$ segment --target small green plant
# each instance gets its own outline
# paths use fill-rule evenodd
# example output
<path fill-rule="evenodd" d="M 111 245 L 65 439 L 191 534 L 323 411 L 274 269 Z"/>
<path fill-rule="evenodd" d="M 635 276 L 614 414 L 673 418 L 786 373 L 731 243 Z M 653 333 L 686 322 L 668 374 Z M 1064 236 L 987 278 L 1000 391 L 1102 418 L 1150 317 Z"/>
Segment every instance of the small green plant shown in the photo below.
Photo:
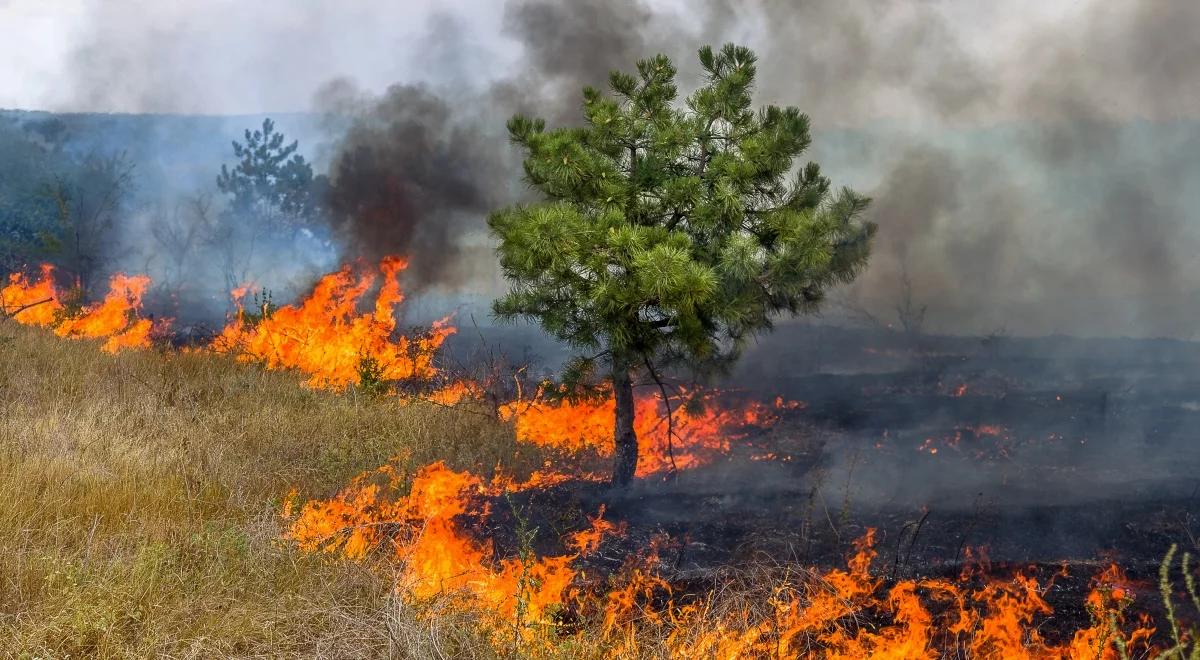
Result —
<path fill-rule="evenodd" d="M 365 354 L 360 356 L 357 368 L 358 378 L 356 388 L 360 393 L 370 396 L 378 396 L 387 392 L 391 384 L 385 377 L 384 369 L 376 358 Z"/>
<path fill-rule="evenodd" d="M 82 315 L 84 307 L 86 303 L 86 291 L 80 285 L 76 285 L 64 291 L 60 296 L 58 300 L 62 307 L 60 311 L 58 320 L 76 318 Z"/>
<path fill-rule="evenodd" d="M 528 517 L 524 515 L 509 493 L 505 493 L 505 498 L 510 507 L 514 517 L 518 557 L 522 567 L 517 583 L 516 603 L 514 625 L 514 641 L 519 644 L 522 640 L 524 631 L 537 625 L 539 622 L 530 621 L 530 603 L 532 596 L 541 585 L 531 568 L 538 559 L 533 545 L 538 533 L 538 528 L 530 526 Z"/>
<path fill-rule="evenodd" d="M 1200 660 L 1200 631 L 1194 625 L 1184 630 L 1174 602 L 1175 585 L 1171 575 L 1178 546 L 1173 544 L 1161 563 L 1159 573 L 1159 587 L 1174 646 L 1163 651 L 1157 657 L 1164 660 Z M 1200 594 L 1197 590 L 1191 553 L 1184 552 L 1179 563 L 1179 569 L 1183 577 L 1184 586 L 1194 608 L 1200 614 Z"/>
<path fill-rule="evenodd" d="M 1091 648 L 1095 651 L 1094 659 L 1103 660 L 1111 656 L 1107 655 L 1108 650 L 1113 649 L 1120 660 L 1131 660 L 1130 643 L 1122 629 L 1123 614 L 1133 604 L 1133 599 L 1127 593 L 1119 592 L 1110 586 L 1100 586 L 1103 600 L 1100 604 L 1089 600 L 1086 607 L 1092 625 L 1099 628 L 1100 633 Z"/>
<path fill-rule="evenodd" d="M 242 315 L 242 323 L 254 327 L 271 318 L 278 307 L 273 301 L 271 292 L 268 288 L 254 293 L 252 297 L 253 302 L 252 311 L 243 310 Z"/>
<path fill-rule="evenodd" d="M 537 389 L 542 399 L 552 402 L 566 402 L 575 403 L 587 401 L 600 401 L 610 396 L 610 390 L 597 375 L 595 360 L 590 358 L 573 358 L 566 363 L 558 379 L 544 378 L 538 382 Z"/>
<path fill-rule="evenodd" d="M 529 606 L 529 595 L 531 588 L 535 586 L 530 575 L 530 568 L 535 558 L 532 545 L 537 532 L 536 528 L 530 529 L 527 517 L 523 516 L 509 493 L 505 493 L 505 497 L 513 513 L 516 522 L 515 533 L 517 538 L 518 554 L 522 566 L 522 570 L 518 580 L 518 584 L 514 635 L 516 641 L 520 640 L 521 632 L 526 625 Z"/>

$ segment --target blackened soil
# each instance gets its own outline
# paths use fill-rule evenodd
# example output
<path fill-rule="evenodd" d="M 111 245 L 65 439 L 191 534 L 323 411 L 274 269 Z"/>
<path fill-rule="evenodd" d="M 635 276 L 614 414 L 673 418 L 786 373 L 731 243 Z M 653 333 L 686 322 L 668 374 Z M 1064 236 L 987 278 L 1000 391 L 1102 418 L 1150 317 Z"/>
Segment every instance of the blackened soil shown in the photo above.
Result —
<path fill-rule="evenodd" d="M 854 542 L 870 528 L 877 531 L 875 574 L 887 580 L 958 576 L 966 565 L 986 560 L 993 575 L 1037 574 L 1054 613 L 1040 630 L 1050 641 L 1090 623 L 1084 603 L 1093 577 L 1114 561 L 1133 579 L 1138 610 L 1159 614 L 1158 566 L 1171 545 L 1200 555 L 1200 351 L 1193 343 L 1164 341 L 1039 339 L 902 338 L 885 334 L 832 335 L 827 329 L 793 333 L 756 352 L 732 382 L 728 396 L 803 401 L 770 431 L 751 435 L 728 457 L 674 476 L 645 479 L 624 490 L 581 480 L 495 502 L 481 532 L 493 537 L 498 555 L 516 554 L 516 514 L 537 530 L 536 550 L 561 554 L 563 534 L 588 527 L 588 518 L 605 506 L 605 518 L 626 527 L 583 561 L 591 574 L 604 576 L 657 543 L 662 571 L 678 585 L 701 591 L 731 568 L 792 565 L 821 569 L 843 566 Z"/>

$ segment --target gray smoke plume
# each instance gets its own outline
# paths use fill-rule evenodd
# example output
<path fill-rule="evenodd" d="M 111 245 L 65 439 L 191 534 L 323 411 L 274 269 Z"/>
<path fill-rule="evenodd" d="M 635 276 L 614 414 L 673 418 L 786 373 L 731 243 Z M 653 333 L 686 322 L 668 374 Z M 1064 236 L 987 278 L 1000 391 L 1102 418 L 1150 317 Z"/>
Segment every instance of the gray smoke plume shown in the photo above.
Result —
<path fill-rule="evenodd" d="M 1142 3 L 1117 13 L 1093 4 L 1080 20 L 1086 27 L 1066 34 L 1050 29 L 1031 40 L 1019 82 L 1002 83 L 1003 75 L 1022 64 L 1007 63 L 1005 71 L 989 71 L 987 95 L 1005 113 L 1004 98 L 1032 112 L 1033 122 L 982 131 L 970 148 L 943 151 L 943 159 L 924 159 L 907 148 L 877 194 L 876 212 L 886 217 L 903 208 L 909 219 L 881 226 L 881 263 L 858 286 L 860 292 L 885 289 L 883 282 L 896 274 L 885 263 L 903 256 L 887 243 L 925 251 L 921 257 L 902 262 L 917 278 L 941 328 L 982 332 L 1007 325 L 1025 333 L 1066 332 L 1097 335 L 1123 334 L 1193 336 L 1198 318 L 1195 305 L 1200 279 L 1193 257 L 1199 238 L 1185 179 L 1200 174 L 1200 124 L 1173 119 L 1194 112 L 1196 95 L 1183 64 L 1200 56 L 1200 42 L 1185 25 L 1198 25 L 1199 8 L 1185 3 Z M 956 182 L 910 200 L 921 180 L 933 177 Z M 950 119 L 973 119 L 979 108 L 968 108 Z M 1160 50 L 1149 46 L 1153 43 L 1171 44 Z"/>
<path fill-rule="evenodd" d="M 1027 31 L 1000 56 L 983 57 L 951 25 L 945 4 L 864 2 L 760 3 L 764 94 L 774 101 L 798 104 L 815 117 L 818 156 L 879 174 L 864 186 L 875 199 L 872 214 L 881 227 L 873 263 L 849 293 L 854 303 L 886 315 L 898 294 L 896 283 L 905 280 L 928 307 L 930 326 L 943 331 L 1105 334 L 1194 336 L 1199 316 L 1200 269 L 1194 257 L 1200 238 L 1194 218 L 1195 196 L 1184 181 L 1200 176 L 1197 59 L 1200 55 L 1200 6 L 1190 3 L 1086 4 L 1075 14 Z M 859 161 L 848 161 L 845 152 L 857 140 L 823 141 L 822 127 L 854 126 L 872 149 L 858 150 Z M 712 26 L 745 14 L 745 7 L 714 6 Z"/>
<path fill-rule="evenodd" d="M 517 72 L 478 92 L 477 101 L 446 103 L 418 117 L 386 97 L 376 112 L 377 121 L 389 112 L 438 136 L 446 128 L 445 111 L 472 125 L 499 126 L 512 111 L 533 112 L 556 124 L 575 123 L 581 86 L 604 84 L 608 71 L 663 50 L 679 62 L 684 76 L 695 74 L 694 46 L 738 38 L 760 53 L 760 100 L 798 105 L 815 119 L 815 157 L 841 182 L 849 182 L 876 198 L 871 213 L 881 227 L 874 262 L 844 298 L 883 319 L 895 305 L 901 275 L 928 310 L 929 329 L 964 332 L 1192 335 L 1199 317 L 1194 304 L 1200 279 L 1193 259 L 1198 240 L 1185 181 L 1200 174 L 1200 128 L 1191 120 L 1199 93 L 1191 69 L 1200 48 L 1189 27 L 1200 23 L 1200 10 L 1187 3 L 1149 2 L 1115 11 L 1098 3 L 1021 33 L 1021 41 L 990 56 L 973 47 L 946 6 L 938 3 L 823 2 L 691 3 L 686 11 L 630 0 L 564 4 L 533 0 L 513 0 L 505 5 L 502 29 L 522 46 Z M 455 187 L 455 175 L 427 201 L 436 210 L 443 200 L 466 203 L 461 231 L 446 232 L 443 212 L 432 231 L 397 221 L 395 231 L 453 239 L 478 229 L 485 206 L 520 195 L 512 177 L 483 180 L 475 173 L 469 195 Z M 496 154 L 493 130 L 458 132 L 445 148 L 465 148 L 478 163 L 514 163 L 512 154 Z M 376 220 L 365 220 L 372 243 L 392 231 Z M 425 190 L 419 165 L 411 176 L 414 185 Z M 356 144 L 363 134 L 352 132 L 346 144 Z"/>
<path fill-rule="evenodd" d="M 413 260 L 409 286 L 444 286 L 489 293 L 501 287 L 482 221 L 489 210 L 528 195 L 519 179 L 519 155 L 506 145 L 502 124 L 514 112 L 537 114 L 556 126 L 578 122 L 581 86 L 605 86 L 608 71 L 662 51 L 680 64 L 682 92 L 697 81 L 696 47 L 730 41 L 745 43 L 760 55 L 758 101 L 796 105 L 814 118 L 812 155 L 834 180 L 874 196 L 873 217 L 880 225 L 875 255 L 865 274 L 842 294 L 846 304 L 887 320 L 905 283 L 928 310 L 927 329 L 940 331 L 1194 336 L 1200 317 L 1200 225 L 1194 218 L 1200 199 L 1191 182 L 1200 179 L 1200 83 L 1194 62 L 1200 61 L 1200 4 L 1163 0 L 1121 4 L 1024 2 L 1017 8 L 943 2 L 731 0 L 587 0 L 567 4 L 542 0 L 509 0 L 502 4 L 366 8 L 263 2 L 237 21 L 212 8 L 115 2 L 87 4 L 64 55 L 69 81 L 48 95 L 56 107 L 180 112 L 211 108 L 263 111 L 318 92 L 318 110 L 335 117 L 316 163 L 332 177 L 332 232 L 344 258 L 408 251 Z M 353 76 L 368 93 L 326 82 L 340 74 Z"/>

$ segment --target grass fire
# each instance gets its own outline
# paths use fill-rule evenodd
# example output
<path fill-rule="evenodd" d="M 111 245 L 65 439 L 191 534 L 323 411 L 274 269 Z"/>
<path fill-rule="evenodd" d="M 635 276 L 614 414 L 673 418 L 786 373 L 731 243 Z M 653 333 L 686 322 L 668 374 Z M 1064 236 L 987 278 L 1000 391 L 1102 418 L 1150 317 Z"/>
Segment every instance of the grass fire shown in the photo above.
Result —
<path fill-rule="evenodd" d="M 271 1 L 242 9 L 85 2 L 72 11 L 20 1 L 0 9 L 0 50 L 19 66 L 0 76 L 0 105 L 45 109 L 0 110 L 0 658 L 850 658 L 1200 659 L 1200 351 L 1194 190 L 1200 129 L 1192 85 L 1199 13 L 1186 4 L 1023 3 L 1013 15 L 941 3 L 673 3 L 657 0 L 411 4 L 368 8 Z"/>

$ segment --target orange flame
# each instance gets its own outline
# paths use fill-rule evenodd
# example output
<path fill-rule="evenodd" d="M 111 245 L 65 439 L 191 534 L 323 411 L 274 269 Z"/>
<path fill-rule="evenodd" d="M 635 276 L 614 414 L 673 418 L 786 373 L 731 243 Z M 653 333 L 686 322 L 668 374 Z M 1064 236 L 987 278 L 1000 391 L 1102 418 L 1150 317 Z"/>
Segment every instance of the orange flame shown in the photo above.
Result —
<path fill-rule="evenodd" d="M 371 314 L 358 313 L 358 304 L 375 281 L 374 275 L 354 276 L 349 266 L 321 278 L 308 298 L 298 304 L 280 307 L 254 323 L 249 322 L 240 307 L 238 316 L 226 326 L 215 344 L 220 349 L 236 352 L 241 361 L 261 361 L 268 369 L 295 369 L 309 375 L 307 383 L 310 387 L 336 389 L 360 382 L 364 366 L 370 366 L 374 376 L 385 382 L 415 378 L 430 380 L 436 373 L 432 361 L 436 351 L 456 329 L 446 319 L 436 322 L 428 335 L 416 338 L 392 337 L 397 325 L 393 309 L 404 299 L 397 276 L 408 265 L 404 259 L 386 256 L 380 264 L 383 282 Z M 246 289 L 241 287 L 235 291 L 235 299 L 245 295 Z"/>
<path fill-rule="evenodd" d="M 140 308 L 142 298 L 151 281 L 147 276 L 128 276 L 118 273 L 110 279 L 110 292 L 101 303 L 85 310 L 82 316 L 64 321 L 54 329 L 57 335 L 85 338 L 108 338 L 102 349 L 113 354 L 123 348 L 149 348 L 152 325 L 151 320 L 134 318 Z"/>
<path fill-rule="evenodd" d="M 435 463 L 417 473 L 408 496 L 391 501 L 371 479 L 386 476 L 391 490 L 399 485 L 390 467 L 359 478 L 333 500 L 309 502 L 292 521 L 287 535 L 307 550 L 321 548 L 359 559 L 373 548 L 389 547 L 403 567 L 398 587 L 408 599 L 455 596 L 459 606 L 476 611 L 499 637 L 516 629 L 527 653 L 576 635 L 555 622 L 553 613 L 569 607 L 595 619 L 595 631 L 608 657 L 641 656 L 643 640 L 660 639 L 667 657 L 786 658 L 818 654 L 830 658 L 931 658 L 953 656 L 1015 658 L 1117 658 L 1117 644 L 1148 649 L 1153 629 L 1143 622 L 1129 630 L 1123 615 L 1131 600 L 1125 578 L 1114 565 L 1095 579 L 1087 602 L 1094 622 L 1060 645 L 1048 643 L 1037 630 L 1041 619 L 1053 614 L 1036 579 L 1019 573 L 1009 579 L 985 577 L 977 589 L 963 586 L 984 568 L 965 571 L 962 580 L 900 580 L 890 585 L 870 573 L 875 556 L 873 529 L 858 541 L 845 569 L 833 569 L 799 582 L 781 582 L 763 607 L 722 610 L 711 595 L 676 603 L 671 584 L 657 573 L 659 545 L 628 559 L 625 568 L 608 580 L 608 590 L 576 587 L 580 574 L 573 561 L 596 550 L 605 536 L 624 533 L 621 527 L 603 519 L 602 509 L 587 529 L 564 536 L 564 544 L 574 552 L 555 556 L 496 559 L 491 540 L 472 537 L 462 519 L 487 515 L 486 498 L 507 489 L 535 487 L 501 480 L 486 485 L 479 477 Z"/>
<path fill-rule="evenodd" d="M 394 470 L 388 466 L 360 476 L 332 500 L 307 502 L 293 518 L 287 534 L 302 550 L 334 552 L 350 559 L 361 559 L 374 549 L 390 547 L 392 556 L 404 564 L 398 587 L 412 599 L 422 600 L 444 595 L 458 598 L 501 621 L 522 617 L 531 629 L 550 625 L 550 613 L 564 603 L 577 573 L 570 565 L 574 559 L 594 551 L 605 537 L 619 528 L 603 518 L 603 511 L 591 520 L 591 527 L 576 533 L 568 544 L 575 552 L 557 556 L 496 559 L 491 540 L 476 540 L 462 528 L 456 519 L 465 514 L 479 515 L 487 512 L 486 496 L 497 496 L 513 485 L 502 478 L 488 485 L 471 473 L 453 471 L 440 461 L 418 471 L 408 496 L 393 500 L 383 496 L 378 480 L 386 477 L 388 492 L 398 488 Z M 287 516 L 292 506 L 289 500 L 284 511 Z"/>
<path fill-rule="evenodd" d="M 107 339 L 101 349 L 114 354 L 123 348 L 142 348 L 151 346 L 151 336 L 154 326 L 150 320 L 138 318 L 143 295 L 151 283 L 147 276 L 113 275 L 109 283 L 109 293 L 100 303 L 84 308 L 79 315 L 63 319 L 66 310 L 59 301 L 61 297 L 53 281 L 53 265 L 42 264 L 40 280 L 32 283 L 19 273 L 9 274 L 9 284 L 0 291 L 0 306 L 19 323 L 52 328 L 59 336 L 80 338 Z"/>
<path fill-rule="evenodd" d="M 37 282 L 30 282 L 21 272 L 9 274 L 9 284 L 0 290 L 0 310 L 6 315 L 12 314 L 14 319 L 22 324 L 46 327 L 52 325 L 58 318 L 63 309 L 62 305 L 58 302 L 58 294 L 53 281 L 53 265 L 44 264 L 40 267 L 41 277 Z"/>
<path fill-rule="evenodd" d="M 128 276 L 116 273 L 110 280 L 110 292 L 101 303 L 85 310 L 83 315 L 64 321 L 54 329 L 57 335 L 85 338 L 107 338 L 102 350 L 114 353 L 122 348 L 149 347 L 152 324 L 148 319 L 136 319 L 135 315 L 140 308 L 142 298 L 151 281 L 145 276 Z"/>
<path fill-rule="evenodd" d="M 677 402 L 672 405 L 672 428 L 669 429 L 661 399 L 653 395 L 638 395 L 635 402 L 635 428 L 640 444 L 636 475 L 642 477 L 675 469 L 682 470 L 699 466 L 729 452 L 730 442 L 744 436 L 746 427 L 767 426 L 777 418 L 768 406 L 751 400 L 728 408 L 717 401 L 717 393 L 684 393 L 694 397 L 703 405 L 701 410 L 695 411 Z M 616 401 L 610 396 L 599 399 L 549 401 L 539 395 L 531 401 L 511 402 L 500 407 L 502 419 L 514 421 L 518 439 L 535 445 L 575 453 L 589 449 L 604 457 L 613 454 L 612 430 Z"/>
<path fill-rule="evenodd" d="M 849 571 L 831 570 L 804 589 L 777 588 L 767 617 L 756 620 L 745 610 L 725 614 L 716 626 L 711 622 L 711 602 L 680 607 L 670 617 L 668 645 L 672 657 L 765 657 L 780 658 L 815 655 L 832 658 L 931 658 L 953 656 L 992 658 L 1116 658 L 1118 641 L 1128 649 L 1148 648 L 1153 629 L 1143 623 L 1126 633 L 1122 611 L 1130 602 L 1117 600 L 1128 592 L 1112 585 L 1125 579 L 1112 567 L 1097 579 L 1088 600 L 1094 625 L 1077 631 L 1066 645 L 1047 644 L 1038 631 L 1037 619 L 1052 614 L 1037 581 L 1018 573 L 1012 580 L 991 579 L 974 591 L 945 580 L 903 580 L 881 593 L 882 581 L 870 577 L 873 535 L 869 531 L 848 563 Z M 855 619 L 866 616 L 878 621 L 880 616 L 890 618 L 890 623 L 862 626 Z M 949 601 L 954 605 L 948 609 L 937 604 Z"/>

